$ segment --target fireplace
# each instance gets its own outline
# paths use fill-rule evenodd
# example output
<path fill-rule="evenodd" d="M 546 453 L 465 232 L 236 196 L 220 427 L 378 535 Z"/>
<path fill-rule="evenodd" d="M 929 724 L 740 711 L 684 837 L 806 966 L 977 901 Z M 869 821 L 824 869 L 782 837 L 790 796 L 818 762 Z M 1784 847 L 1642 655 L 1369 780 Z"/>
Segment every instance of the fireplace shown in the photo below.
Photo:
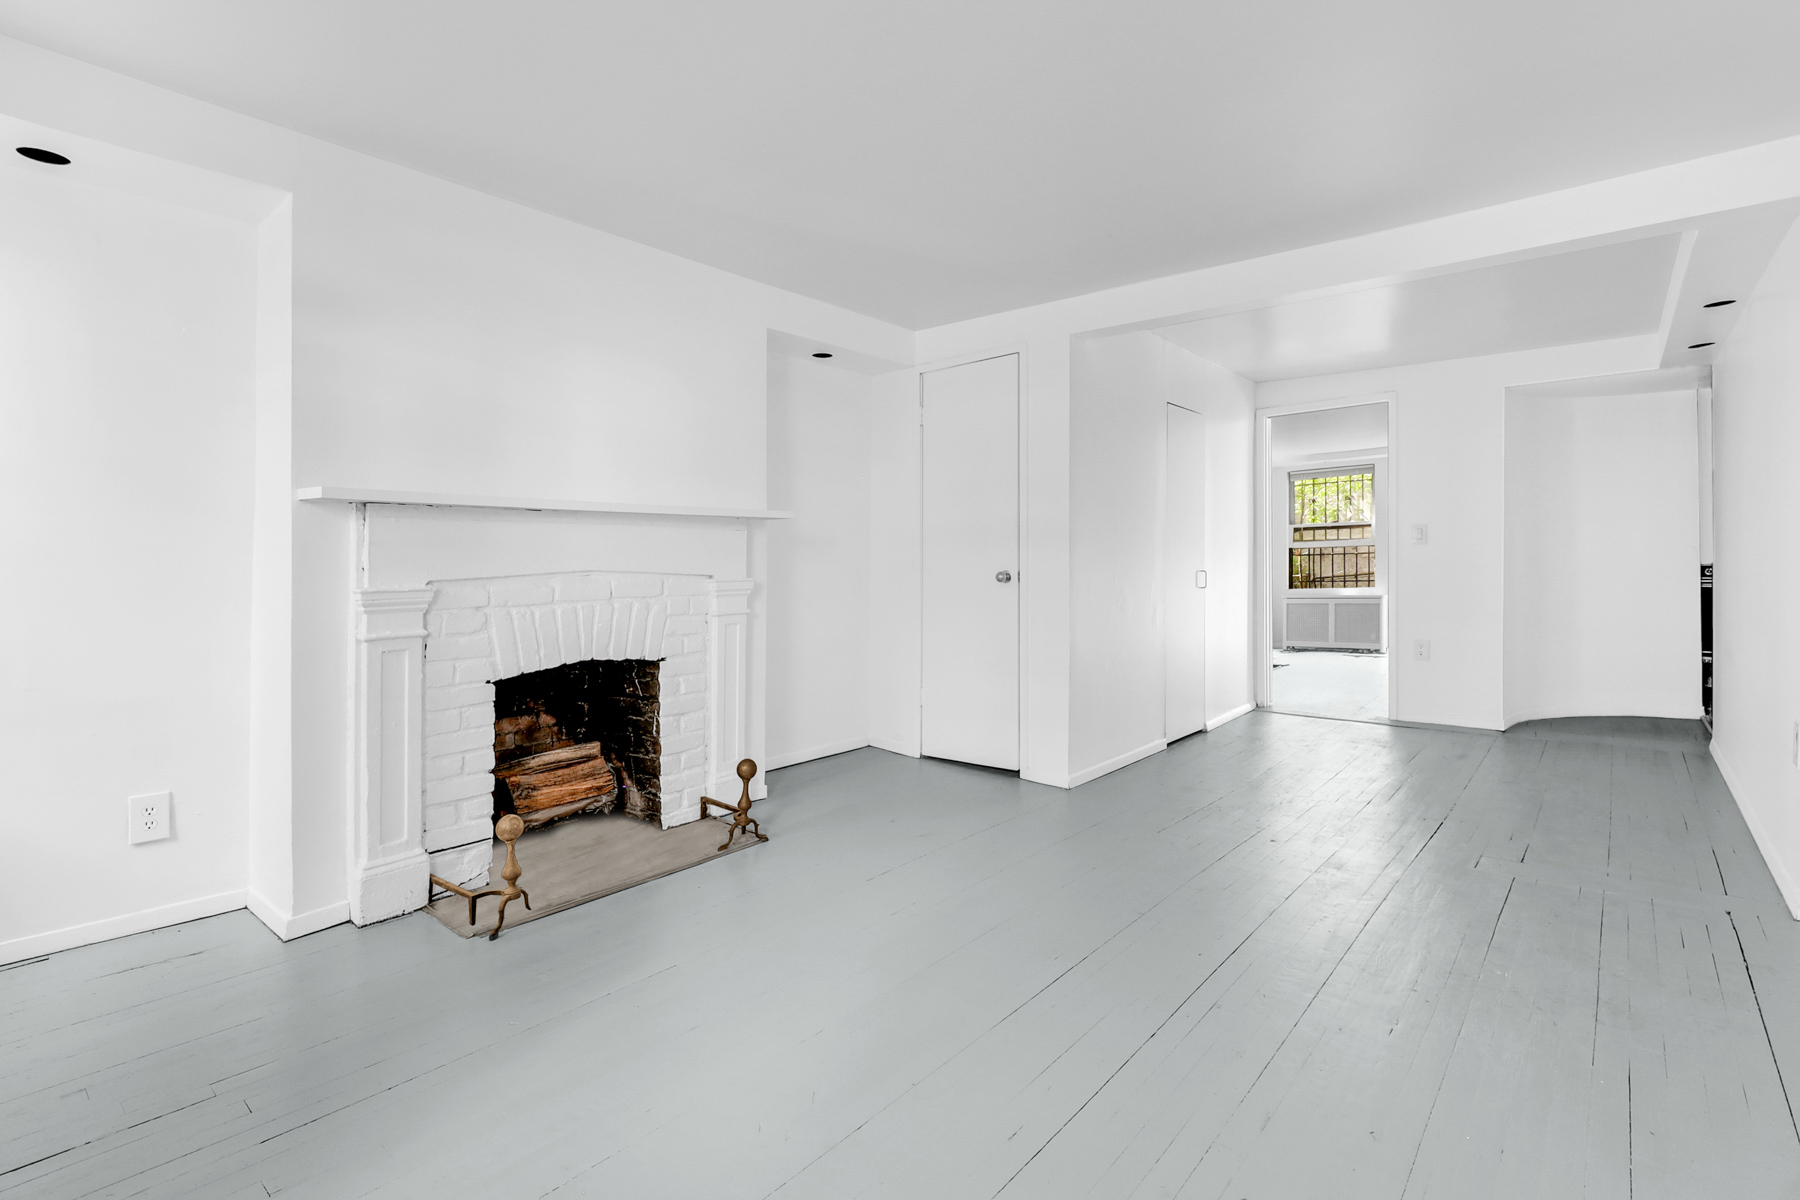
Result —
<path fill-rule="evenodd" d="M 735 795 L 734 766 L 749 747 L 746 726 L 749 581 L 695 575 L 593 572 L 444 580 L 413 588 L 364 588 L 356 593 L 358 660 L 351 910 L 359 925 L 410 911 L 427 902 L 429 875 L 476 888 L 488 883 L 495 816 L 514 801 L 508 769 L 526 756 L 600 744 L 594 759 L 616 775 L 614 806 L 669 829 L 701 818 L 701 794 Z M 579 788 L 563 794 L 574 807 L 549 819 L 598 807 L 607 788 L 584 805 Z M 597 779 L 601 769 L 591 760 L 582 767 Z M 639 792 L 632 803 L 626 780 Z"/>

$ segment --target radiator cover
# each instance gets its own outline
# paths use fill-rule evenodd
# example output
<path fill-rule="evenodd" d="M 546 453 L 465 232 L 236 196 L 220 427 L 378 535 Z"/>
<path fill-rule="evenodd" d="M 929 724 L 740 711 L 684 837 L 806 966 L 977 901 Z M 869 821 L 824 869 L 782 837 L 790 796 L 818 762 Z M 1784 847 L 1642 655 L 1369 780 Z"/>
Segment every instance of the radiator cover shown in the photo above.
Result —
<path fill-rule="evenodd" d="M 1385 596 L 1360 595 L 1351 597 L 1287 598 L 1284 602 L 1284 627 L 1283 646 L 1289 648 L 1327 648 L 1373 650 L 1386 650 Z"/>

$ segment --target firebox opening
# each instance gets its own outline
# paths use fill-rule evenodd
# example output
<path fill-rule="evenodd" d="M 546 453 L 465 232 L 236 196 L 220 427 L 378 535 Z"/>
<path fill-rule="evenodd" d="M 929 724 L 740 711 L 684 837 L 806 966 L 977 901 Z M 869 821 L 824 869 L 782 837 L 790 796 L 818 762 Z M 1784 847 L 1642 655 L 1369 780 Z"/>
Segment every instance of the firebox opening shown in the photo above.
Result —
<path fill-rule="evenodd" d="M 517 811 L 530 828 L 582 813 L 621 811 L 649 822 L 661 819 L 659 661 L 646 659 L 580 661 L 495 682 L 495 816 Z"/>

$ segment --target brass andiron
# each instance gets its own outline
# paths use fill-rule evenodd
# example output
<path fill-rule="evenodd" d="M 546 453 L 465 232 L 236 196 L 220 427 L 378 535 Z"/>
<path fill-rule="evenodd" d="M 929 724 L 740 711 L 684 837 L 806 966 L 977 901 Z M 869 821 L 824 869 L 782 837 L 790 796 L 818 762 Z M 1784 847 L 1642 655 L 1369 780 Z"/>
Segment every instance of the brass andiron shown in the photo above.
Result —
<path fill-rule="evenodd" d="M 749 816 L 752 804 L 749 792 L 750 780 L 757 774 L 757 765 L 753 760 L 746 758 L 737 765 L 736 773 L 742 782 L 742 795 L 735 806 L 705 796 L 701 798 L 702 812 L 704 816 L 709 805 L 735 814 L 726 842 L 717 849 L 722 852 L 727 849 L 735 836 L 740 830 L 762 841 L 770 840 L 762 833 L 757 821 Z"/>
<path fill-rule="evenodd" d="M 501 898 L 495 929 L 489 934 L 489 941 L 497 939 L 503 925 L 506 906 L 513 898 L 521 898 L 527 910 L 531 908 L 528 893 L 516 885 L 522 873 L 516 854 L 516 842 L 525 830 L 524 822 L 518 815 L 509 813 L 501 817 L 495 827 L 495 833 L 507 846 L 507 856 L 501 874 L 506 886 L 502 889 L 490 888 L 477 891 L 468 890 L 434 875 L 430 876 L 432 884 L 469 900 L 469 923 L 472 927 L 476 922 L 478 898 L 499 894 Z"/>

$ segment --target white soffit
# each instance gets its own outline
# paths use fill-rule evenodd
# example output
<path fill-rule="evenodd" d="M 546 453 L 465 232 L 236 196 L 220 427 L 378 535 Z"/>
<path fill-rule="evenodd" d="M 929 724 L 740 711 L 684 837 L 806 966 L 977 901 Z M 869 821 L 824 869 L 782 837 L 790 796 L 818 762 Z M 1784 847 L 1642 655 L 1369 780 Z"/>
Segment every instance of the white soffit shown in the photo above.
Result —
<path fill-rule="evenodd" d="M 1299 297 L 1158 327 L 1155 333 L 1256 382 L 1300 378 L 1659 333 L 1664 367 L 1710 365 L 1779 244 L 1800 214 L 1800 198 L 1720 212 L 1681 223 L 1644 229 L 1620 238 L 1557 247 L 1409 279 L 1385 280 L 1320 296 Z M 1718 299 L 1738 303 L 1707 309 Z"/>
<path fill-rule="evenodd" d="M 1656 333 L 1659 329 L 1681 240 L 1676 232 L 1219 315 L 1156 330 L 1166 339 L 1258 383 Z"/>
<path fill-rule="evenodd" d="M 1785 201 L 1710 216 L 1692 224 L 1693 246 L 1671 312 L 1662 361 L 1664 367 L 1711 364 L 1749 300 L 1775 252 L 1800 213 L 1800 201 Z M 1733 300 L 1733 304 L 1710 309 L 1705 306 L 1718 300 Z M 1696 350 L 1688 348 L 1698 343 L 1713 343 Z"/>
<path fill-rule="evenodd" d="M 1 34 L 752 278 L 917 329 L 1418 222 L 1800 134 L 1800 89 L 1792 84 L 1800 5 L 1759 0 L 1571 4 L 1558 0 L 1458 5 L 1412 0 L 1098 4 L 1087 0 L 913 0 L 909 3 L 570 3 L 566 0 L 0 0 Z"/>
<path fill-rule="evenodd" d="M 1505 390 L 1508 397 L 1548 399 L 1555 398 L 1586 398 L 1637 395 L 1656 395 L 1674 392 L 1689 392 L 1712 385 L 1712 370 L 1711 366 L 1678 366 L 1646 371 L 1511 386 Z"/>

